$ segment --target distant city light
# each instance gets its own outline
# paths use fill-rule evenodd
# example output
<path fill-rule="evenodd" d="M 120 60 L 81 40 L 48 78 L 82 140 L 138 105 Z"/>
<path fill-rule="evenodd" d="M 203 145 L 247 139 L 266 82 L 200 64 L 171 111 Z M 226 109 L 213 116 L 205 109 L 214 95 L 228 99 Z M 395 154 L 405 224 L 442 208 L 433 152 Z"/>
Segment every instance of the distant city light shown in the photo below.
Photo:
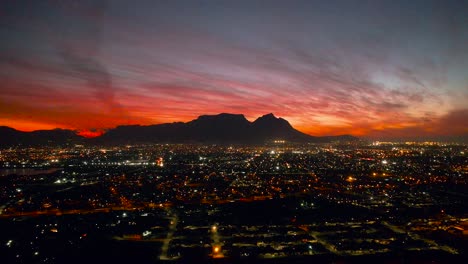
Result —
<path fill-rule="evenodd" d="M 218 246 L 214 246 L 213 248 L 213 252 L 216 254 L 220 253 L 220 247 Z"/>

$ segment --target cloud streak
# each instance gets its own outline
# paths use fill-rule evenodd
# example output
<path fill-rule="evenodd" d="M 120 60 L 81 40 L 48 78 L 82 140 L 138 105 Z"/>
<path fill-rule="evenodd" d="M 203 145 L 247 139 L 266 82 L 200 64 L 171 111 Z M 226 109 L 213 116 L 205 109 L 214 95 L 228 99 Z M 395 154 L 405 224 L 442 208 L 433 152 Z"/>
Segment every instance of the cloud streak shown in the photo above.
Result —
<path fill-rule="evenodd" d="M 349 5 L 349 14 L 337 15 L 335 7 L 320 3 L 297 2 L 289 8 L 277 1 L 267 8 L 249 9 L 242 4 L 226 3 L 203 8 L 198 6 L 181 6 L 177 3 L 143 3 L 131 6 L 120 1 L 76 3 L 72 6 L 49 3 L 33 4 L 29 18 L 12 15 L 1 20 L 0 32 L 9 41 L 1 43 L 11 52 L 0 54 L 1 107 L 0 120 L 6 125 L 31 129 L 57 126 L 82 130 L 106 129 L 121 124 L 148 124 L 191 120 L 202 114 L 214 114 L 222 112 L 243 113 L 251 120 L 270 111 L 288 120 L 302 131 L 313 135 L 348 134 L 372 137 L 402 137 L 406 132 L 422 136 L 459 135 L 466 132 L 466 123 L 460 121 L 468 95 L 467 80 L 459 69 L 465 66 L 460 58 L 453 62 L 452 47 L 461 58 L 468 58 L 462 47 L 445 44 L 465 40 L 459 33 L 465 28 L 458 9 L 443 9 L 432 14 L 422 5 L 419 10 L 402 10 L 396 6 L 366 6 L 358 10 Z M 419 13 L 435 17 L 428 23 L 419 23 Z M 31 42 L 35 48 L 13 44 Z M 335 19 L 337 24 L 331 24 L 329 15 Z M 453 25 L 455 31 L 444 34 Z M 13 27 L 19 34 L 10 34 Z M 396 14 L 401 15 L 400 20 L 394 19 Z M 375 15 L 382 11 L 382 17 Z"/>

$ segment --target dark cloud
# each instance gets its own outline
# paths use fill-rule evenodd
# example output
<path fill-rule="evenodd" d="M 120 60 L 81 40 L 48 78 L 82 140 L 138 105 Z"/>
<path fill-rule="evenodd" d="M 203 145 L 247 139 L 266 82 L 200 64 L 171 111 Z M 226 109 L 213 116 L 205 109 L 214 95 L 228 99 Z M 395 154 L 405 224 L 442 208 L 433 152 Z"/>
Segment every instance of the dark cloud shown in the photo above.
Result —
<path fill-rule="evenodd" d="M 468 135 L 468 109 L 458 109 L 450 112 L 443 116 L 438 120 L 433 123 L 435 123 L 433 129 L 437 134 L 456 135 Z"/>
<path fill-rule="evenodd" d="M 105 65 L 98 60 L 100 51 L 101 31 L 105 17 L 105 10 L 107 6 L 104 0 L 74 3 L 71 8 L 65 5 L 58 9 L 62 14 L 66 16 L 64 23 L 69 23 L 69 27 L 77 26 L 76 30 L 80 32 L 80 38 L 78 39 L 73 35 L 75 31 L 70 31 L 67 26 L 59 25 L 58 28 L 61 32 L 58 36 L 56 44 L 57 52 L 63 59 L 67 67 L 73 71 L 75 76 L 87 81 L 89 87 L 94 90 L 95 98 L 104 105 L 111 113 L 116 114 L 124 115 L 124 108 L 117 102 L 115 94 L 116 90 L 113 84 L 111 75 L 108 71 Z"/>
<path fill-rule="evenodd" d="M 369 136 L 376 138 L 398 139 L 427 140 L 440 140 L 455 139 L 459 140 L 461 139 L 468 140 L 468 119 L 466 118 L 468 115 L 468 109 L 455 109 L 441 116 L 428 115 L 431 117 L 422 118 L 419 122 L 406 126 L 398 128 L 393 128 L 389 127 L 384 129 L 374 130 L 369 133 Z"/>

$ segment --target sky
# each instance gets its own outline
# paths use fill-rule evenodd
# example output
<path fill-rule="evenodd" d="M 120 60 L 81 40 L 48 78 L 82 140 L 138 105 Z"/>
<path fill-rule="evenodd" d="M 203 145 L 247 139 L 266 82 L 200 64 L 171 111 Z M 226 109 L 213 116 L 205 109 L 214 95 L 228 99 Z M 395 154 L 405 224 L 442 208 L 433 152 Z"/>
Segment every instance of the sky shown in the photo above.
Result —
<path fill-rule="evenodd" d="M 447 136 L 468 136 L 468 10 L 468 1 L 383 1 L 379 0 L 307 1 L 228 1 L 164 0 L 138 1 L 4 0 L 0 5 L 0 124 L 25 131 L 59 128 L 73 129 L 84 135 L 92 136 L 119 125 L 134 124 L 146 125 L 191 120 L 205 114 L 231 113 L 242 114 L 252 121 L 268 112 L 287 120 L 298 130 L 315 136 L 347 134 L 376 139 L 417 138 Z"/>

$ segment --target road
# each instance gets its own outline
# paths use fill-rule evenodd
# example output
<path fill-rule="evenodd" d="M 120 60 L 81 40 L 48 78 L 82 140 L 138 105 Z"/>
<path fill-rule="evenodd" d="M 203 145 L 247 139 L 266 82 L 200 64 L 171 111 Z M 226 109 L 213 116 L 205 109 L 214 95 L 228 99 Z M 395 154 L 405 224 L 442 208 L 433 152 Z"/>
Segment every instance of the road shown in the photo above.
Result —
<path fill-rule="evenodd" d="M 168 252 L 171 240 L 173 239 L 174 234 L 177 229 L 178 220 L 178 216 L 171 208 L 167 208 L 167 211 L 170 216 L 171 214 L 170 221 L 168 232 L 166 237 L 163 241 L 163 244 L 161 250 L 161 254 L 159 258 L 161 260 L 171 260 L 178 259 L 173 257 L 168 256 Z"/>
<path fill-rule="evenodd" d="M 210 232 L 212 241 L 213 241 L 212 246 L 213 253 L 212 256 L 214 258 L 223 258 L 224 256 L 224 254 L 222 252 L 222 243 L 221 243 L 219 234 L 218 227 L 217 225 L 213 225 L 211 228 Z"/>

